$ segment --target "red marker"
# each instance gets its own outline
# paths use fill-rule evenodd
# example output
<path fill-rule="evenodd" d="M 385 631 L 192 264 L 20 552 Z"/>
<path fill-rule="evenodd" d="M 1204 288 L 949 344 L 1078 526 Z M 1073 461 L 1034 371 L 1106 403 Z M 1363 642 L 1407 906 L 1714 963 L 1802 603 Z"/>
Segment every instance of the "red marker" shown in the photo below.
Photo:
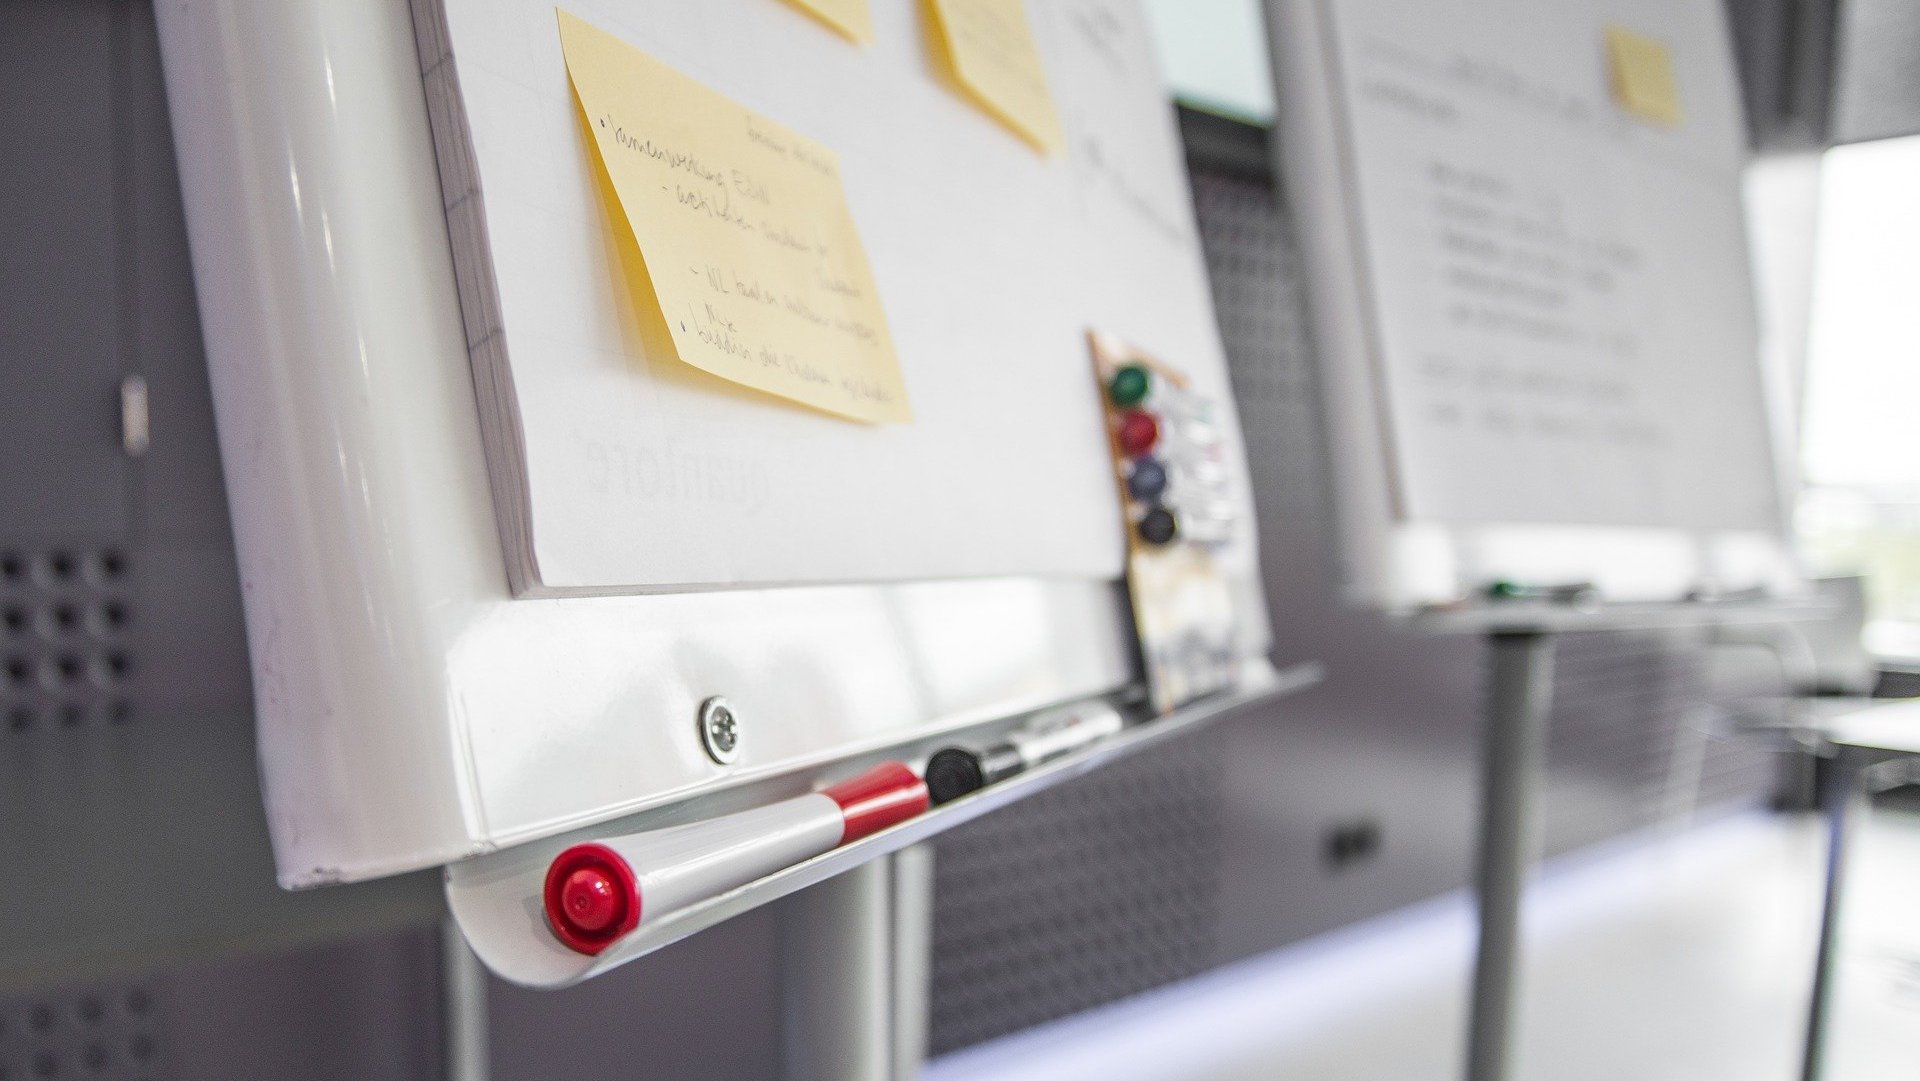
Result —
<path fill-rule="evenodd" d="M 700 901 L 915 816 L 928 808 L 928 792 L 922 779 L 902 763 L 888 762 L 819 792 L 704 821 L 574 845 L 556 856 L 545 878 L 544 903 L 550 927 L 561 942 L 580 953 L 597 954 L 639 925 L 644 912 L 662 913 Z"/>

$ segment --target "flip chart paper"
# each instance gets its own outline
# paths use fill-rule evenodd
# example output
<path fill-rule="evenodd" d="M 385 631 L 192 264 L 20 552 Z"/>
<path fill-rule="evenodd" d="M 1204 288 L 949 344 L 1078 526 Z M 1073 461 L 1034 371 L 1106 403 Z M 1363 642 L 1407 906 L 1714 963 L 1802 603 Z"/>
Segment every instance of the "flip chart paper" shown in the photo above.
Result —
<path fill-rule="evenodd" d="M 1341 0 L 1337 8 L 1338 87 L 1349 119 L 1350 192 L 1356 206 L 1378 382 L 1391 426 L 1392 473 L 1402 518 L 1423 523 L 1766 531 L 1780 521 L 1742 200 L 1744 141 L 1731 56 L 1713 0 L 1606 0 L 1606 8 L 1512 0 Z M 1684 129 L 1619 121 L 1603 40 L 1631 19 L 1693 62 L 1681 74 L 1695 114 Z"/>
<path fill-rule="evenodd" d="M 1058 152 L 1063 144 L 1062 129 L 1023 0 L 930 0 L 935 34 L 957 81 L 978 104 L 1036 147 L 1048 153 Z"/>
<path fill-rule="evenodd" d="M 1098 411 L 1089 404 L 1085 332 L 1098 325 L 1177 361 L 1214 394 L 1229 393 L 1175 122 L 1155 67 L 1152 36 L 1134 0 L 1050 0 L 1030 13 L 1067 139 L 1062 155 L 1045 157 L 928 69 L 936 59 L 925 0 L 873 5 L 874 45 L 857 49 L 775 0 L 414 0 L 445 12 L 423 17 L 419 39 L 463 317 L 508 572 L 518 593 L 620 593 L 995 577 L 1118 578 L 1124 562 Z M 568 74 L 556 5 L 735 103 L 832 148 L 908 392 L 912 423 L 853 424 L 681 362 L 648 273 L 658 253 L 640 251 Z M 1597 28 L 1586 39 L 1598 70 Z"/>
<path fill-rule="evenodd" d="M 558 15 L 564 58 L 580 110 L 644 260 L 652 291 L 680 360 L 714 375 L 844 417 L 871 422 L 910 420 L 906 389 L 867 258 L 855 228 L 832 151 L 752 112 L 563 10 Z"/>
<path fill-rule="evenodd" d="M 1626 111 L 1652 123 L 1670 128 L 1679 126 L 1683 119 L 1670 50 L 1663 41 L 1619 26 L 1608 26 L 1605 33 L 1611 85 L 1614 99 Z"/>
<path fill-rule="evenodd" d="M 856 43 L 871 44 L 874 36 L 871 12 L 868 0 L 788 0 L 792 5 L 815 17 Z"/>

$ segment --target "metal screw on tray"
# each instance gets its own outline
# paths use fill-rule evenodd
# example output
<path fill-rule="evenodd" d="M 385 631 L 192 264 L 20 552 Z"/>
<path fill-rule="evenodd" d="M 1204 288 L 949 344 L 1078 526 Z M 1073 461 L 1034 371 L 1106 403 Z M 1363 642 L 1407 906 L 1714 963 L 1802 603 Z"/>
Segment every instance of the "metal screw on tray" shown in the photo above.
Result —
<path fill-rule="evenodd" d="M 703 747 L 710 758 L 719 765 L 732 764 L 738 756 L 739 734 L 737 713 L 724 697 L 716 696 L 707 699 L 700 705 L 698 727 Z"/>

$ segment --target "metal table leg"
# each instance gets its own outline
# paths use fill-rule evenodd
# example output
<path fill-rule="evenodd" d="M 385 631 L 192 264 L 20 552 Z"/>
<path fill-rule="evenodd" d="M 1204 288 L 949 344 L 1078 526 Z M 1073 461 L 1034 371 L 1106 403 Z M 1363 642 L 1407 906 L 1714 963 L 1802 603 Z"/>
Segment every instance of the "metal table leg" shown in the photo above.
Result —
<path fill-rule="evenodd" d="M 1483 736 L 1482 790 L 1476 894 L 1479 920 L 1479 938 L 1470 1005 L 1467 1081 L 1505 1081 L 1512 1059 L 1511 1023 L 1518 956 L 1519 917 L 1525 881 L 1540 852 L 1538 794 L 1545 765 L 1546 735 L 1553 674 L 1553 639 L 1547 631 L 1498 631 L 1488 636 L 1490 668 Z"/>
<path fill-rule="evenodd" d="M 1827 1024 L 1832 991 L 1843 881 L 1846 863 L 1851 810 L 1856 798 L 1863 756 L 1842 746 L 1827 764 L 1827 772 L 1821 787 L 1821 804 L 1827 819 L 1828 840 L 1822 913 L 1803 1054 L 1802 1081 L 1818 1081 L 1822 1073 Z"/>

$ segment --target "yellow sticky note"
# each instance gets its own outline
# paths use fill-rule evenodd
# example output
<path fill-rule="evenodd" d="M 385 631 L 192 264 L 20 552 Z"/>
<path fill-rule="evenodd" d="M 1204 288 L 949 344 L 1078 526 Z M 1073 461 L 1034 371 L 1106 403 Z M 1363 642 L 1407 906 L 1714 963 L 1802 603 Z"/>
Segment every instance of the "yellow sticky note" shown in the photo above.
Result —
<path fill-rule="evenodd" d="M 1679 127 L 1683 120 L 1670 49 L 1658 39 L 1617 26 L 1608 26 L 1605 33 L 1613 98 L 1623 109 L 1649 122 L 1667 127 Z"/>
<path fill-rule="evenodd" d="M 815 17 L 856 43 L 870 44 L 874 38 L 871 12 L 868 0 L 788 0 L 792 5 Z"/>
<path fill-rule="evenodd" d="M 618 200 L 616 211 L 630 224 L 678 358 L 711 374 L 838 415 L 867 422 L 910 419 L 905 387 L 870 268 L 845 198 L 833 152 L 739 105 L 563 10 L 558 15 L 563 53 L 580 110 Z"/>
<path fill-rule="evenodd" d="M 962 88 L 982 107 L 1040 149 L 1051 154 L 1060 150 L 1063 143 L 1062 131 L 1023 0 L 930 0 L 937 45 Z"/>

